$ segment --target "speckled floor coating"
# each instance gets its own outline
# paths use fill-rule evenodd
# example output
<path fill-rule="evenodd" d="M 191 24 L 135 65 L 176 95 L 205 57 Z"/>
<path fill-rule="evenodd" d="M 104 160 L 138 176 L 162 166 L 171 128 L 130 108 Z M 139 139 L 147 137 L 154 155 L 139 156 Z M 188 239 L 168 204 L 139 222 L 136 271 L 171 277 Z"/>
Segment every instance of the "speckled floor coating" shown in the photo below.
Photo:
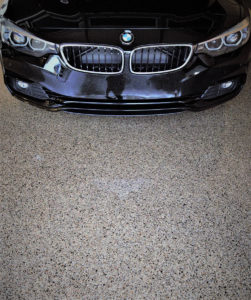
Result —
<path fill-rule="evenodd" d="M 94 117 L 47 112 L 18 101 L 9 95 L 1 80 L 0 86 L 1 124 L 1 200 L 0 208 L 1 266 L 1 299 L 180 299 L 250 299 L 249 276 L 248 210 L 250 206 L 249 184 L 250 180 L 250 107 L 251 73 L 248 82 L 242 93 L 234 100 L 218 107 L 201 113 L 185 113 L 160 117 Z"/>

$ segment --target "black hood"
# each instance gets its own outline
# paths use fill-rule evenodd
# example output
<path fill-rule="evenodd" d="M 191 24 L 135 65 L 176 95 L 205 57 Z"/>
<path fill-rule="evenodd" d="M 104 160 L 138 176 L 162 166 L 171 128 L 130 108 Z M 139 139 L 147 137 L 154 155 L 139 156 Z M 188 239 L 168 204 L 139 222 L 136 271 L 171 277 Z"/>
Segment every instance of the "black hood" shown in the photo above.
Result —
<path fill-rule="evenodd" d="M 129 0 L 124 2 L 117 0 L 23 0 L 10 0 L 8 8 L 5 16 L 15 22 L 20 26 L 36 34 L 53 42 L 79 42 L 102 43 L 114 43 L 114 38 L 119 43 L 118 37 L 122 30 L 127 29 L 133 29 L 136 37 L 134 46 L 138 44 L 162 42 L 198 42 L 214 36 L 235 25 L 244 18 L 246 12 L 241 0 L 179 0 L 169 1 L 157 0 L 150 2 L 139 0 Z"/>

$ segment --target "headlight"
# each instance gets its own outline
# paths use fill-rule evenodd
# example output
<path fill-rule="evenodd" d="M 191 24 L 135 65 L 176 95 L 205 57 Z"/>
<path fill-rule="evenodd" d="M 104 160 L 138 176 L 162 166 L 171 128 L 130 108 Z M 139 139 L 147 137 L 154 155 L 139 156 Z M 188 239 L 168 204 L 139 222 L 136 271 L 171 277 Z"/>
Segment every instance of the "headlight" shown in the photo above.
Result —
<path fill-rule="evenodd" d="M 41 39 L 26 31 L 17 26 L 8 20 L 2 18 L 1 25 L 1 38 L 3 43 L 5 43 L 19 51 L 33 56 L 40 57 L 44 55 L 49 53 L 56 54 L 57 52 L 57 45 L 46 41 Z"/>
<path fill-rule="evenodd" d="M 249 17 L 245 19 L 240 23 L 234 27 L 227 31 L 221 35 L 216 37 L 213 39 L 201 43 L 197 46 L 196 53 L 203 53 L 207 54 L 211 56 L 217 56 L 230 52 L 234 51 L 242 46 L 248 42 L 250 35 L 250 21 Z"/>

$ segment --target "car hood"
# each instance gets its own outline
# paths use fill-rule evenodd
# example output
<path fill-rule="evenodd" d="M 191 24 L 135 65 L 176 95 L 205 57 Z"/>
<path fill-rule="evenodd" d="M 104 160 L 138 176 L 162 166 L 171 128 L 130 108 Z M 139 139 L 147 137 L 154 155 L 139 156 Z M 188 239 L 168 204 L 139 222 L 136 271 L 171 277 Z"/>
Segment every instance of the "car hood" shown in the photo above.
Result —
<path fill-rule="evenodd" d="M 143 44 L 173 42 L 195 43 L 214 36 L 235 25 L 245 17 L 245 11 L 240 0 L 182 0 L 166 1 L 158 0 L 153 2 L 149 2 L 140 0 L 130 0 L 123 2 L 116 0 L 57 0 L 53 1 L 49 0 L 28 0 L 24 1 L 16 0 L 10 0 L 5 16 L 20 26 L 36 34 L 41 37 L 57 43 L 72 42 L 104 43 L 121 45 L 118 38 L 123 30 L 128 29 L 133 30 L 135 37 L 134 47 Z"/>

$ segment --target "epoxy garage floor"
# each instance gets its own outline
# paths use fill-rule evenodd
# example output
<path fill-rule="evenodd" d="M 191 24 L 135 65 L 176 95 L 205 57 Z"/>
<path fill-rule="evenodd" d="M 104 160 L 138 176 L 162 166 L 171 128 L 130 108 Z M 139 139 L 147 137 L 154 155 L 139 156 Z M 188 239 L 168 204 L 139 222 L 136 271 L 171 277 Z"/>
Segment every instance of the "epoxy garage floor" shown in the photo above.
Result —
<path fill-rule="evenodd" d="M 0 206 L 1 266 L 1 299 L 200 299 L 250 299 L 249 276 L 248 212 L 250 201 L 250 105 L 251 77 L 249 73 L 248 83 L 242 93 L 233 101 L 201 113 L 187 113 L 157 117 L 94 117 L 47 112 L 16 100 L 8 93 L 1 80 L 0 92 L 1 116 L 1 202 Z"/>

